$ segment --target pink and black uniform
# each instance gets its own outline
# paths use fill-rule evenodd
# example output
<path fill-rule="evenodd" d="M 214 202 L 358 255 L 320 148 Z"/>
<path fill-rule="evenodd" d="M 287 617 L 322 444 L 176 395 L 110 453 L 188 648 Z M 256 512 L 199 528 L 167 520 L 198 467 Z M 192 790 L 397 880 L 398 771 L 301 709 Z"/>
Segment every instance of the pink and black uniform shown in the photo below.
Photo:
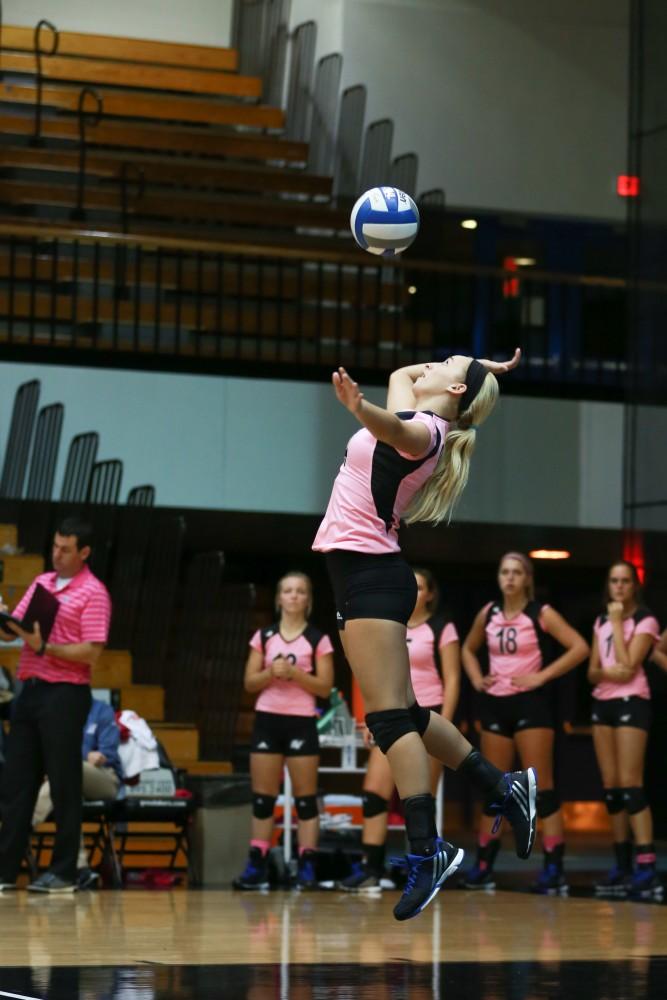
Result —
<path fill-rule="evenodd" d="M 522 676 L 539 672 L 545 665 L 545 646 L 546 632 L 542 614 L 547 606 L 534 601 L 529 601 L 522 611 L 510 618 L 506 617 L 502 604 L 487 604 L 485 631 L 489 663 L 489 673 L 495 682 L 482 695 L 480 712 L 482 729 L 511 739 L 515 732 L 533 728 L 554 728 L 554 722 L 552 709 L 547 691 L 543 687 L 523 692 L 513 684 L 513 680 Z"/>
<path fill-rule="evenodd" d="M 443 704 L 444 685 L 439 663 L 439 650 L 451 643 L 460 641 L 455 625 L 439 615 L 434 615 L 426 621 L 407 630 L 407 639 L 411 679 L 418 705 L 440 713 Z"/>
<path fill-rule="evenodd" d="M 349 440 L 344 460 L 336 478 L 326 512 L 313 543 L 313 550 L 327 553 L 327 567 L 333 586 L 336 603 L 338 627 L 343 628 L 347 619 L 366 618 L 388 619 L 406 624 L 414 608 L 417 593 L 414 573 L 400 555 L 398 532 L 401 518 L 418 492 L 433 473 L 443 451 L 448 425 L 444 419 L 429 411 L 404 411 L 396 414 L 402 421 L 415 420 L 425 425 L 429 432 L 429 441 L 421 456 L 410 456 L 377 439 L 364 427 Z"/>
<path fill-rule="evenodd" d="M 320 752 L 316 725 L 317 713 L 315 696 L 291 681 L 276 678 L 261 691 L 255 706 L 256 714 L 250 752 L 299 756 L 316 755 Z M 314 673 L 317 658 L 333 652 L 333 646 L 328 636 L 309 624 L 301 634 L 292 640 L 283 639 L 279 625 L 275 624 L 265 629 L 256 631 L 249 643 L 251 648 L 263 654 L 264 669 L 268 670 L 275 659 L 283 657 L 304 673 Z"/>
<path fill-rule="evenodd" d="M 593 706 L 591 720 L 594 725 L 604 725 L 616 728 L 625 726 L 649 730 L 651 721 L 650 690 L 643 663 L 630 681 L 621 683 L 603 679 L 593 690 Z M 623 633 L 625 644 L 629 645 L 635 635 L 648 634 L 655 645 L 660 639 L 660 629 L 658 621 L 646 607 L 639 607 L 633 615 L 623 620 Z M 605 613 L 597 618 L 594 625 L 594 631 L 597 641 L 601 668 L 603 672 L 617 664 L 613 638 L 613 626 Z"/>

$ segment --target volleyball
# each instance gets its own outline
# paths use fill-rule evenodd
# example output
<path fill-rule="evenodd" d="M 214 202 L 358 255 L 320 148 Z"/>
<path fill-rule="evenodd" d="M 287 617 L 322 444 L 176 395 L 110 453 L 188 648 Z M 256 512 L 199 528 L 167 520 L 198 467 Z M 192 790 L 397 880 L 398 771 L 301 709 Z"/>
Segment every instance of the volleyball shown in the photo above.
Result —
<path fill-rule="evenodd" d="M 407 249 L 416 237 L 419 227 L 419 211 L 413 199 L 404 192 L 394 187 L 382 186 L 368 190 L 358 198 L 352 210 L 350 220 L 351 230 L 355 240 L 361 248 L 375 255 L 395 256 Z"/>

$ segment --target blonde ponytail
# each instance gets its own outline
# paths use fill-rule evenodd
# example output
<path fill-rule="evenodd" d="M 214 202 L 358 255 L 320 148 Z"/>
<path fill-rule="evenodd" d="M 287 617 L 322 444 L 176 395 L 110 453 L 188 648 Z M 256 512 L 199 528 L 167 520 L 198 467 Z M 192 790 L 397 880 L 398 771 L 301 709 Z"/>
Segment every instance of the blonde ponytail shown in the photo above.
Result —
<path fill-rule="evenodd" d="M 448 431 L 445 441 L 445 445 L 436 469 L 413 500 L 405 518 L 407 524 L 423 521 L 438 523 L 445 519 L 451 520 L 452 513 L 468 481 L 470 462 L 475 446 L 476 428 L 486 420 L 496 403 L 499 393 L 497 380 L 492 373 L 488 372 L 479 391 L 466 411 L 459 416 L 455 426 Z"/>

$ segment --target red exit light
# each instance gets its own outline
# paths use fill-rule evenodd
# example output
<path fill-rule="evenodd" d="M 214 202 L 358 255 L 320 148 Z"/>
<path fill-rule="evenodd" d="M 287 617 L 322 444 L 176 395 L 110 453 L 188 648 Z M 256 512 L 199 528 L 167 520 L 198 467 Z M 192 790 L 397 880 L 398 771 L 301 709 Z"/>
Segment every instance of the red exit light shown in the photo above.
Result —
<path fill-rule="evenodd" d="M 640 180 L 638 176 L 634 175 L 619 175 L 617 178 L 617 192 L 620 197 L 638 197 L 640 190 Z"/>

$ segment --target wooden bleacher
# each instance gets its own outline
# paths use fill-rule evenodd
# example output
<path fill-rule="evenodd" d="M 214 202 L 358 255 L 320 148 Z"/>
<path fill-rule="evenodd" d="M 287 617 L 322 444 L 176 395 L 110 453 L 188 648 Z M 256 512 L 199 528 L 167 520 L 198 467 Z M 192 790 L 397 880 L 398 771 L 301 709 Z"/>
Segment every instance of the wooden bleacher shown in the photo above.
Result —
<path fill-rule="evenodd" d="M 195 160 L 191 157 L 170 156 L 168 159 L 151 154 L 134 153 L 132 157 L 132 166 L 142 173 L 145 183 L 167 185 L 180 185 L 186 190 L 204 187 L 212 190 L 295 193 L 328 197 L 331 192 L 331 178 L 282 169 L 265 164 L 258 165 L 245 163 L 223 162 L 212 164 L 204 160 Z M 73 174 L 79 170 L 79 156 L 75 151 L 16 146 L 2 146 L 3 165 L 5 169 L 16 168 L 56 173 Z M 86 160 L 87 176 L 95 181 L 118 181 L 128 160 L 127 153 L 118 151 L 93 152 Z"/>
<path fill-rule="evenodd" d="M 69 32 L 59 32 L 58 52 L 64 56 L 101 57 L 122 62 L 153 63 L 159 65 L 183 66 L 222 71 L 236 71 L 238 64 L 237 52 L 233 49 L 147 40 L 126 37 Z M 3 49 L 33 52 L 34 44 L 34 27 L 3 25 L 2 32 Z"/>
<path fill-rule="evenodd" d="M 152 150 L 156 152 L 191 154 L 211 158 L 233 158 L 241 160 L 280 161 L 301 165 L 307 158 L 307 144 L 257 132 L 235 132 L 147 122 L 139 124 L 104 119 L 93 129 L 89 129 L 85 143 L 92 148 L 102 147 L 120 150 Z M 72 117 L 53 117 L 42 120 L 41 133 L 44 139 L 70 143 L 78 143 L 79 128 L 77 120 Z M 0 104 L 0 135 L 31 137 L 34 131 L 34 120 L 25 113 L 11 113 L 5 105 Z"/>
<path fill-rule="evenodd" d="M 347 230 L 347 215 L 329 206 L 332 179 L 293 169 L 307 159 L 307 146 L 283 139 L 284 111 L 259 103 L 263 81 L 235 73 L 236 57 L 226 49 L 206 49 L 206 59 L 197 47 L 91 36 L 91 48 L 86 46 L 87 35 L 59 33 L 56 54 L 47 54 L 54 35 L 44 29 L 41 44 L 41 148 L 28 145 L 38 96 L 36 64 L 28 28 L 4 27 L 0 55 L 0 123 L 2 166 L 0 204 L 19 217 L 32 212 L 56 224 L 67 224 L 76 205 L 79 177 L 79 104 L 82 86 L 94 87 L 102 107 L 98 125 L 86 128 L 85 212 L 96 228 L 114 232 L 131 223 L 133 232 L 232 238 L 235 228 L 245 240 L 251 228 L 254 240 L 308 246 L 313 232 L 320 236 Z M 120 180 L 129 165 L 142 176 L 140 193 L 133 187 L 126 199 L 125 216 L 120 218 Z M 91 95 L 84 108 L 94 110 Z"/>

